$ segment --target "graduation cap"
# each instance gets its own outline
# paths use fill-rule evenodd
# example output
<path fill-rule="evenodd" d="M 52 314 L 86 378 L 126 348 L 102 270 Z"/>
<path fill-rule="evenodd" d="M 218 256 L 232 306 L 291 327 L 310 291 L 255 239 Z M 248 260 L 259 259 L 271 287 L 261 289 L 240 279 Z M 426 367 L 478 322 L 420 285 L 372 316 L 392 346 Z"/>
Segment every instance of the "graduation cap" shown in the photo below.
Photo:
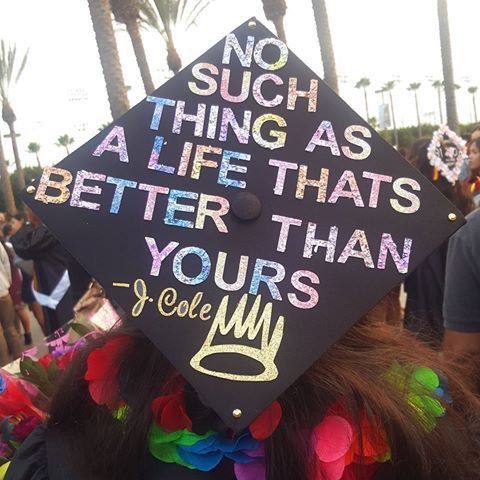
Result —
<path fill-rule="evenodd" d="M 24 200 L 91 275 L 95 277 L 196 390 L 205 402 L 235 431 L 245 427 L 305 371 L 367 311 L 464 222 L 463 217 L 425 177 L 412 167 L 267 28 L 253 18 L 237 28 L 169 81 L 57 165 L 45 168 L 40 179 L 28 188 Z"/>

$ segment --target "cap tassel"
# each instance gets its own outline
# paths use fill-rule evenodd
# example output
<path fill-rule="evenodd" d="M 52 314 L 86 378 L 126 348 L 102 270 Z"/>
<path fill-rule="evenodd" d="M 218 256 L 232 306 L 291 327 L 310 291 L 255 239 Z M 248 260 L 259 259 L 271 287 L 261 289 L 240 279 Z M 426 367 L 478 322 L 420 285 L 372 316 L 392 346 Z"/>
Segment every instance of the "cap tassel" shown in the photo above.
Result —
<path fill-rule="evenodd" d="M 433 167 L 433 175 L 432 179 L 433 181 L 437 181 L 439 178 L 439 172 L 437 168 L 435 167 Z"/>

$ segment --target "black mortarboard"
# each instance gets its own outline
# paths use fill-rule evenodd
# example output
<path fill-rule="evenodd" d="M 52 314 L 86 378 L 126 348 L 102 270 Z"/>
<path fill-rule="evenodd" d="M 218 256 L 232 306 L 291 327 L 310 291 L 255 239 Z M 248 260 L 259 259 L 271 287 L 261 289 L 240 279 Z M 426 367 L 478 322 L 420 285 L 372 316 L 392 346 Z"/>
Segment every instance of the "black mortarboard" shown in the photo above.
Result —
<path fill-rule="evenodd" d="M 95 277 L 199 393 L 201 397 L 233 429 L 243 428 L 302 374 L 340 336 L 464 222 L 460 213 L 418 172 L 264 26 L 253 20 L 246 22 L 153 93 L 57 165 L 45 168 L 41 179 L 28 188 L 25 201 L 91 275 Z"/>

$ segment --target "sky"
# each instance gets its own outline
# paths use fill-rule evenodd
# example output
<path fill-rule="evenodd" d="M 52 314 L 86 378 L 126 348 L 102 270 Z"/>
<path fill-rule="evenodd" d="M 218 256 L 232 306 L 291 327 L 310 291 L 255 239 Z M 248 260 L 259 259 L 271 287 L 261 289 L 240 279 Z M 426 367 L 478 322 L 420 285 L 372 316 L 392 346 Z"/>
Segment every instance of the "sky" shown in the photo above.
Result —
<path fill-rule="evenodd" d="M 65 148 L 54 145 L 61 134 L 68 134 L 76 140 L 72 148 L 77 148 L 99 131 L 101 126 L 111 121 L 105 86 L 88 7 L 87 0 L 0 0 L 0 38 L 15 44 L 20 52 L 29 49 L 28 62 L 19 83 L 10 91 L 11 103 L 17 115 L 17 126 L 20 155 L 24 165 L 36 165 L 35 156 L 26 152 L 29 141 L 41 144 L 40 159 L 43 165 L 55 164 L 65 156 Z M 327 0 L 327 5 L 341 95 L 358 113 L 365 116 L 363 92 L 353 86 L 362 77 L 369 77 L 372 84 L 368 95 L 370 115 L 377 117 L 381 96 L 375 93 L 386 81 L 394 80 L 398 82 L 393 95 L 398 126 L 416 125 L 413 93 L 406 91 L 410 82 L 421 82 L 422 86 L 418 92 L 422 122 L 439 122 L 437 95 L 431 84 L 432 80 L 442 79 L 442 72 L 436 0 Z M 472 97 L 467 91 L 468 86 L 480 85 L 480 71 L 476 49 L 480 4 L 479 0 L 449 0 L 449 14 L 455 82 L 462 87 L 456 93 L 460 121 L 465 124 L 473 121 Z M 273 26 L 264 16 L 261 0 L 213 0 L 189 31 L 180 28 L 176 33 L 177 50 L 186 66 L 208 48 L 248 18 L 255 16 L 273 30 Z M 320 52 L 310 0 L 288 0 L 285 24 L 288 45 L 299 57 L 322 77 Z M 129 98 L 131 107 L 142 100 L 145 95 L 129 38 L 124 28 L 117 24 L 115 30 L 125 81 L 129 88 Z M 166 65 L 166 48 L 158 32 L 143 30 L 142 34 L 154 83 L 159 86 L 171 76 Z M 3 138 L 5 154 L 10 164 L 14 164 L 9 138 Z M 0 122 L 0 131 L 3 137 L 7 132 L 6 123 Z"/>

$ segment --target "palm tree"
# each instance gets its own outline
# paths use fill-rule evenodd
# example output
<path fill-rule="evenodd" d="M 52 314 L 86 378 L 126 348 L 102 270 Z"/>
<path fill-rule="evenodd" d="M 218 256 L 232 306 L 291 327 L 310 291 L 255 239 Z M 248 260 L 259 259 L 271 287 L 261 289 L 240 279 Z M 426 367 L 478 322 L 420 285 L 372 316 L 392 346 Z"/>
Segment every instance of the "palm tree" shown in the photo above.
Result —
<path fill-rule="evenodd" d="M 455 88 L 451 47 L 449 27 L 447 0 L 437 0 L 437 6 L 439 23 L 441 50 L 443 72 L 446 104 L 447 118 L 447 122 L 450 128 L 454 131 L 458 131 L 459 125 L 456 103 L 455 92 Z"/>
<path fill-rule="evenodd" d="M 127 89 L 125 85 L 112 23 L 110 4 L 108 0 L 88 0 L 89 9 L 94 30 L 104 76 L 111 112 L 114 120 L 124 114 L 130 108 L 127 93 Z"/>
<path fill-rule="evenodd" d="M 144 47 L 140 32 L 139 22 L 140 18 L 140 13 L 139 0 L 109 0 L 114 17 L 117 22 L 125 24 L 126 28 L 131 40 L 137 63 L 139 68 L 146 93 L 151 94 L 155 88 L 153 82 L 148 64 Z"/>
<path fill-rule="evenodd" d="M 336 70 L 334 54 L 329 25 L 328 16 L 326 5 L 326 0 L 312 0 L 312 4 L 316 26 L 318 39 L 320 46 L 321 53 L 324 72 L 324 81 L 338 94 L 338 80 Z"/>
<path fill-rule="evenodd" d="M 2 193 L 5 205 L 6 211 L 12 215 L 17 213 L 12 187 L 3 148 L 2 141 L 2 136 L 0 131 L 0 189 Z"/>
<path fill-rule="evenodd" d="M 412 82 L 414 83 L 410 83 L 409 87 L 406 89 L 413 92 L 414 94 L 415 103 L 417 119 L 418 131 L 419 138 L 423 137 L 422 136 L 422 129 L 420 117 L 417 92 L 421 85 L 421 83 L 419 82 Z"/>
<path fill-rule="evenodd" d="M 442 104 L 441 93 L 444 86 L 444 83 L 440 80 L 436 80 L 432 82 L 432 86 L 437 90 L 438 102 L 440 124 L 443 124 L 443 119 Z"/>
<path fill-rule="evenodd" d="M 388 92 L 389 94 L 390 104 L 394 134 L 395 147 L 396 146 L 398 147 L 399 142 L 398 139 L 398 132 L 397 130 L 395 116 L 393 99 L 392 92 L 396 84 L 396 81 L 389 81 L 382 87 L 382 91 L 384 92 Z"/>
<path fill-rule="evenodd" d="M 41 167 L 41 165 L 39 157 L 39 152 L 41 147 L 39 143 L 34 142 L 30 142 L 27 148 L 29 153 L 31 153 L 35 154 L 38 167 L 42 168 Z"/>
<path fill-rule="evenodd" d="M 68 146 L 74 143 L 74 138 L 69 136 L 68 134 L 64 134 L 64 135 L 59 136 L 56 143 L 57 146 L 63 146 L 66 150 L 67 155 L 69 155 L 70 154 Z"/>
<path fill-rule="evenodd" d="M 182 24 L 182 30 L 188 30 L 196 21 L 196 20 L 210 2 L 210 0 L 146 0 L 140 3 L 141 19 L 148 26 L 156 30 L 162 35 L 167 47 L 167 61 L 169 69 L 175 74 L 182 68 L 182 61 L 175 47 L 174 34 L 176 25 Z"/>
<path fill-rule="evenodd" d="M 477 115 L 476 102 L 476 98 L 475 98 L 478 87 L 476 86 L 472 86 L 468 88 L 468 94 L 469 92 L 472 96 L 472 100 L 474 113 L 474 121 L 477 122 Z"/>
<path fill-rule="evenodd" d="M 2 117 L 9 127 L 11 141 L 17 170 L 18 186 L 21 191 L 25 188 L 25 179 L 23 173 L 17 142 L 17 135 L 15 128 L 16 115 L 9 101 L 9 90 L 12 84 L 17 83 L 25 67 L 28 56 L 28 50 L 24 55 L 17 69 L 16 54 L 16 45 L 6 47 L 2 39 L 0 53 L 0 97 L 2 101 Z"/>
<path fill-rule="evenodd" d="M 368 98 L 367 93 L 367 89 L 370 85 L 370 79 L 365 77 L 363 77 L 355 84 L 355 88 L 363 88 L 365 104 L 366 112 L 366 118 L 368 122 L 369 117 Z"/>
<path fill-rule="evenodd" d="M 273 23 L 275 27 L 278 37 L 286 44 L 286 36 L 284 26 L 284 18 L 286 14 L 287 5 L 285 0 L 262 0 L 264 12 L 267 19 Z"/>

